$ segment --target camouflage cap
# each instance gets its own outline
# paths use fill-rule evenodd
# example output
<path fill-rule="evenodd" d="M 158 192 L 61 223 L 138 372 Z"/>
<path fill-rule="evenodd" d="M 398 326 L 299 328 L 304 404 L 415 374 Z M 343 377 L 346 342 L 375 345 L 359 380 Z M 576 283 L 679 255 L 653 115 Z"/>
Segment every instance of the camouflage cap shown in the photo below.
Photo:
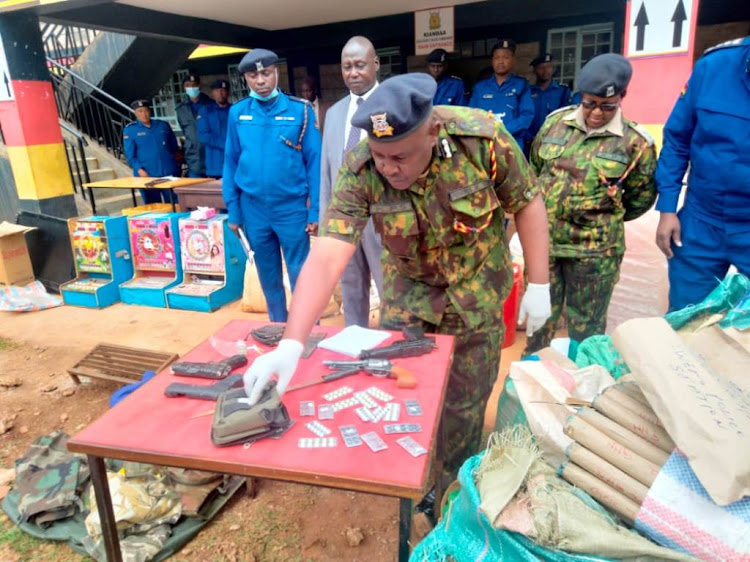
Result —
<path fill-rule="evenodd" d="M 577 81 L 579 92 L 601 97 L 611 97 L 626 91 L 632 75 L 632 66 L 628 59 L 621 55 L 613 53 L 608 53 L 594 57 L 580 71 Z"/>
<path fill-rule="evenodd" d="M 397 76 L 383 82 L 357 110 L 351 120 L 351 124 L 367 131 L 369 138 L 380 141 L 396 141 L 414 132 L 427 118 L 432 112 L 432 101 L 438 85 L 430 75 L 423 73 L 411 73 Z"/>
<path fill-rule="evenodd" d="M 276 64 L 279 60 L 277 54 L 267 49 L 257 48 L 247 53 L 242 59 L 238 67 L 238 72 L 242 74 L 246 72 L 260 71 L 269 66 Z"/>

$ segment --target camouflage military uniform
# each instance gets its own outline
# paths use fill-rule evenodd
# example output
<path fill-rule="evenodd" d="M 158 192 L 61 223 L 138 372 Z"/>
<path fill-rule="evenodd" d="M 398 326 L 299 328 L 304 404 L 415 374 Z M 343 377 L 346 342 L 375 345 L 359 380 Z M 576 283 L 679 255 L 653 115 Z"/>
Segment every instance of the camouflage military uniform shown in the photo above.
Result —
<path fill-rule="evenodd" d="M 484 408 L 497 375 L 503 326 L 502 305 L 513 283 L 504 229 L 504 212 L 516 213 L 538 193 L 529 167 L 509 133 L 486 112 L 465 108 L 441 106 L 434 109 L 443 124 L 439 134 L 438 147 L 446 140 L 452 154 L 449 158 L 442 150 L 436 152 L 426 174 L 406 191 L 390 188 L 377 171 L 367 143 L 361 143 L 349 153 L 333 191 L 331 203 L 323 225 L 323 235 L 356 244 L 370 215 L 385 247 L 383 268 L 384 278 L 381 311 L 381 326 L 390 330 L 420 323 L 426 331 L 455 335 L 456 344 L 448 387 L 441 442 L 446 470 L 454 475 L 464 459 L 475 452 L 480 442 Z"/>
<path fill-rule="evenodd" d="M 80 498 L 84 487 L 89 480 L 89 469 L 84 456 L 68 452 L 66 446 L 69 436 L 60 429 L 48 435 L 37 438 L 23 457 L 15 461 L 17 487 L 20 498 L 18 509 L 22 521 L 30 521 L 42 527 L 72 516 L 78 511 L 83 511 L 83 505 Z"/>
<path fill-rule="evenodd" d="M 550 236 L 550 269 L 552 314 L 546 325 L 529 339 L 526 351 L 534 351 L 549 345 L 565 302 L 568 313 L 568 331 L 571 338 L 579 341 L 605 331 L 607 310 L 625 249 L 624 222 L 639 217 L 653 205 L 656 195 L 654 176 L 656 157 L 652 139 L 633 122 L 621 118 L 622 128 L 618 131 L 619 112 L 605 128 L 588 134 L 582 120 L 582 115 L 571 106 L 552 113 L 546 120 L 532 145 L 530 160 L 543 191 L 548 215 Z"/>

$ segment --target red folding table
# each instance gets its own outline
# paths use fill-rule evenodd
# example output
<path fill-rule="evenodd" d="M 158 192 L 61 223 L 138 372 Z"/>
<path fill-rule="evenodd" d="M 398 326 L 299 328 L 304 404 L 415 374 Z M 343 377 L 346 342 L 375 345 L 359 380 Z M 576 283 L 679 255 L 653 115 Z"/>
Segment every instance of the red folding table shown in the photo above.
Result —
<path fill-rule="evenodd" d="M 209 380 L 177 377 L 166 369 L 72 438 L 67 444 L 70 451 L 87 455 L 102 525 L 107 558 L 111 562 L 120 562 L 121 556 L 103 458 L 111 458 L 322 486 L 400 498 L 399 560 L 407 561 L 409 553 L 408 541 L 413 500 L 419 500 L 426 491 L 433 465 L 439 421 L 442 410 L 454 345 L 453 336 L 437 335 L 437 348 L 428 355 L 392 360 L 396 364 L 410 370 L 418 380 L 417 388 L 397 389 L 395 380 L 378 378 L 362 373 L 325 384 L 312 386 L 285 394 L 284 401 L 295 424 L 281 439 L 263 439 L 246 448 L 242 446 L 216 447 L 210 441 L 211 415 L 200 415 L 214 408 L 214 402 L 183 397 L 171 398 L 164 395 L 164 389 L 172 382 L 212 384 Z M 428 450 L 428 454 L 415 458 L 395 442 L 404 434 L 385 435 L 382 422 L 375 424 L 361 421 L 352 407 L 336 412 L 334 419 L 321 421 L 340 439 L 336 448 L 298 449 L 298 439 L 315 436 L 304 424 L 316 418 L 299 416 L 299 401 L 313 400 L 318 405 L 326 402 L 321 395 L 347 385 L 355 391 L 376 387 L 392 395 L 401 405 L 400 423 L 420 423 L 422 432 L 409 434 Z M 310 358 L 302 360 L 290 385 L 304 382 L 330 372 L 321 362 L 325 359 L 347 359 L 342 355 L 318 348 Z M 374 453 L 365 444 L 350 448 L 345 446 L 337 428 L 342 425 L 355 425 L 361 434 L 374 430 L 384 439 L 389 449 Z M 229 323 L 213 337 L 221 342 L 244 340 L 254 343 L 248 332 L 264 323 L 235 320 Z M 183 361 L 217 361 L 224 358 L 207 340 L 182 357 Z M 408 416 L 403 401 L 411 398 L 418 399 L 423 412 L 422 416 Z M 334 334 L 341 328 L 315 327 L 316 331 Z M 394 332 L 384 346 L 402 337 Z M 252 361 L 257 354 L 251 350 L 247 357 Z"/>

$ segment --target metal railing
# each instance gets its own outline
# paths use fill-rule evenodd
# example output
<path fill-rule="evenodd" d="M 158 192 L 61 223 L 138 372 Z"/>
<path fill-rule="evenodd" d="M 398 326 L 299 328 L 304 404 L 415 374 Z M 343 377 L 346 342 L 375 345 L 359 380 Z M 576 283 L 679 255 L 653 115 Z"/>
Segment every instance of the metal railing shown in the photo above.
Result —
<path fill-rule="evenodd" d="M 45 50 L 46 56 L 53 60 L 58 64 L 68 68 L 77 60 L 86 48 L 95 38 L 99 32 L 99 30 L 52 23 L 42 23 L 41 28 L 42 38 Z"/>
<path fill-rule="evenodd" d="M 48 61 L 59 118 L 69 123 L 79 131 L 105 148 L 118 159 L 124 157 L 123 138 L 123 131 L 126 125 L 134 120 L 134 112 L 131 108 L 73 72 L 48 57 Z"/>
<path fill-rule="evenodd" d="M 63 134 L 63 140 L 65 147 L 70 175 L 75 193 L 79 193 L 79 189 L 84 200 L 87 200 L 86 191 L 83 185 L 90 182 L 90 178 L 85 149 L 88 143 L 84 136 L 70 126 L 60 118 L 59 123 L 61 127 L 67 134 Z"/>

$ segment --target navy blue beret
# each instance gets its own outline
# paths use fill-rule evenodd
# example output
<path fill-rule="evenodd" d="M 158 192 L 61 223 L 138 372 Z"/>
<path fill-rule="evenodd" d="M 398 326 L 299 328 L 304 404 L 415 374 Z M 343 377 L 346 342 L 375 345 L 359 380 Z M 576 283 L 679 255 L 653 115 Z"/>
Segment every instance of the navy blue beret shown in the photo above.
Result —
<path fill-rule="evenodd" d="M 144 107 L 149 108 L 151 107 L 151 104 L 149 100 L 141 99 L 137 100 L 136 100 L 131 103 L 131 107 L 132 109 L 136 109 Z"/>
<path fill-rule="evenodd" d="M 505 49 L 510 51 L 515 55 L 516 49 L 516 42 L 511 39 L 501 39 L 494 44 L 491 50 L 491 56 L 496 50 Z"/>
<path fill-rule="evenodd" d="M 600 97 L 610 97 L 621 93 L 626 90 L 632 75 L 632 67 L 630 61 L 621 55 L 613 53 L 608 53 L 594 57 L 579 71 L 577 82 L 578 90 L 582 93 L 586 93 Z"/>
<path fill-rule="evenodd" d="M 430 63 L 445 63 L 447 59 L 447 51 L 439 48 L 434 50 L 428 55 L 427 60 Z"/>
<path fill-rule="evenodd" d="M 225 80 L 220 79 L 216 79 L 218 80 L 213 81 L 210 86 L 211 89 L 225 89 L 229 90 L 229 82 Z"/>
<path fill-rule="evenodd" d="M 550 62 L 554 59 L 550 53 L 545 53 L 541 54 L 532 60 L 530 64 L 531 67 L 535 67 L 540 64 Z"/>
<path fill-rule="evenodd" d="M 381 141 L 395 141 L 411 134 L 432 114 L 432 102 L 438 85 L 430 75 L 423 73 L 411 73 L 393 77 L 383 82 L 358 108 L 351 120 L 352 125 L 366 130 L 371 139 Z"/>
<path fill-rule="evenodd" d="M 267 49 L 256 48 L 250 51 L 244 56 L 238 66 L 238 70 L 240 74 L 247 72 L 260 71 L 269 66 L 276 64 L 279 60 L 277 54 Z"/>
<path fill-rule="evenodd" d="M 186 82 L 193 82 L 200 83 L 200 76 L 194 73 L 190 73 L 190 74 L 186 76 L 183 80 L 183 84 Z"/>

